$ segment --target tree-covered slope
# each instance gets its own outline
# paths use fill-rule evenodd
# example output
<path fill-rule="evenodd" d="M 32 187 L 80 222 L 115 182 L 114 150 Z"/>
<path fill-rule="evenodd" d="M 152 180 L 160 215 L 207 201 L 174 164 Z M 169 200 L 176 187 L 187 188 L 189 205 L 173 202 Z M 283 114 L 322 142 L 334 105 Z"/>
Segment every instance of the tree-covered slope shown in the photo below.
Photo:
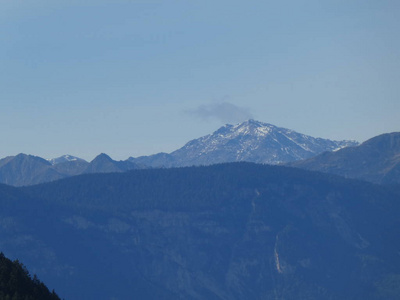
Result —
<path fill-rule="evenodd" d="M 132 171 L 125 173 L 84 175 L 46 184 L 10 191 L 19 192 L 15 199 L 3 204 L 2 219 L 9 220 L 0 227 L 0 244 L 6 253 L 15 253 L 42 278 L 68 299 L 334 299 L 399 299 L 400 258 L 397 251 L 400 247 L 400 198 L 395 186 L 391 188 L 298 169 L 242 163 L 235 163 L 202 167 Z"/>
<path fill-rule="evenodd" d="M 5 257 L 3 253 L 0 253 L 0 299 L 5 300 L 55 300 L 60 299 L 54 292 L 50 292 L 48 288 L 35 276 L 32 278 L 25 266 L 18 261 L 12 261 Z"/>

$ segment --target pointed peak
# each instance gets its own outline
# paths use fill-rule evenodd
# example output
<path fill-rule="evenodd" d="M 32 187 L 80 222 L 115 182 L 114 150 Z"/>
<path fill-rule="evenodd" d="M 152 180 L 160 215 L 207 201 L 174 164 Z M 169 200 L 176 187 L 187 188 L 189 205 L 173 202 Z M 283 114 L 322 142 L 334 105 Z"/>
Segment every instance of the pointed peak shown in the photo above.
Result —
<path fill-rule="evenodd" d="M 102 160 L 113 161 L 111 157 L 104 153 L 102 153 L 100 154 L 93 159 L 92 162 L 95 161 Z"/>

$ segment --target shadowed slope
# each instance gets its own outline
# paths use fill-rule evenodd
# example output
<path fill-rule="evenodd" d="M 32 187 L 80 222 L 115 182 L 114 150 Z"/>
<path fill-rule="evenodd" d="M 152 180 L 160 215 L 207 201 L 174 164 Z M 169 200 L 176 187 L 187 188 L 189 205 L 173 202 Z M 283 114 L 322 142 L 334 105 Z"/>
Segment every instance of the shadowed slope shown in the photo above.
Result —
<path fill-rule="evenodd" d="M 385 134 L 373 138 L 356 147 L 351 147 L 342 149 L 336 152 L 327 152 L 304 161 L 293 162 L 289 165 L 309 170 L 319 171 L 327 173 L 331 173 L 351 178 L 356 178 L 377 183 L 400 183 L 400 132 Z"/>

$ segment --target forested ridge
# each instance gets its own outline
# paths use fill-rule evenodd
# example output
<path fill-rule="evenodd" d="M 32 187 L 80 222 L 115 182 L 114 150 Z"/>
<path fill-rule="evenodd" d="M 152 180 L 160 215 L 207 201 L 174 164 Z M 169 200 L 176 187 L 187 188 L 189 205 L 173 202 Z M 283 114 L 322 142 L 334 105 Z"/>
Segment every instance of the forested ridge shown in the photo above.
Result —
<path fill-rule="evenodd" d="M 137 170 L 121 173 L 82 175 L 45 184 L 23 188 L 0 187 L 0 243 L 4 252 L 23 261 L 48 284 L 68 299 L 163 299 L 322 299 L 377 300 L 398 299 L 400 282 L 400 233 L 399 229 L 400 199 L 398 186 L 382 186 L 332 175 L 286 167 L 241 163 L 230 163 L 203 167 Z"/>
<path fill-rule="evenodd" d="M 328 192 L 336 188 L 341 189 L 361 191 L 388 194 L 390 199 L 398 189 L 398 185 L 384 187 L 357 180 L 349 180 L 336 175 L 326 174 L 288 167 L 265 165 L 242 162 L 211 165 L 206 167 L 190 167 L 159 169 L 134 170 L 123 173 L 96 174 L 80 175 L 57 181 L 29 187 L 21 188 L 30 197 L 35 197 L 39 199 L 46 199 L 52 203 L 65 204 L 69 206 L 89 207 L 106 210 L 141 209 L 166 209 L 195 210 L 202 208 L 209 208 L 221 206 L 223 201 L 231 203 L 236 198 L 244 197 L 243 193 L 254 193 L 254 189 L 276 192 L 276 188 L 293 190 L 294 186 L 307 186 L 318 191 Z M 387 198 L 383 196 L 382 201 Z"/>

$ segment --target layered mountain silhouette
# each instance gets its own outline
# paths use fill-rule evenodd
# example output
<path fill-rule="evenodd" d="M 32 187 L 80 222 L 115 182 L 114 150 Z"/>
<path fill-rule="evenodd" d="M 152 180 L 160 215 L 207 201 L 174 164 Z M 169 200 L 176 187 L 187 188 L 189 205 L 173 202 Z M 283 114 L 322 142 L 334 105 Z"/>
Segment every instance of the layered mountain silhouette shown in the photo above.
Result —
<path fill-rule="evenodd" d="M 64 159 L 64 157 L 52 160 L 48 160 L 35 156 L 23 154 L 22 153 L 15 156 L 10 156 L 0 160 L 0 183 L 16 186 L 24 186 L 37 184 L 56 180 L 85 173 L 99 173 L 122 172 L 132 169 L 144 167 L 129 161 L 118 161 L 112 160 L 107 154 L 101 154 L 91 161 L 90 163 L 82 159 Z"/>
<path fill-rule="evenodd" d="M 326 152 L 306 160 L 291 163 L 288 165 L 305 169 L 335 174 L 350 178 L 355 178 L 377 183 L 391 184 L 400 183 L 400 132 L 379 135 L 370 139 L 358 146 L 346 148 L 335 152 Z"/>
<path fill-rule="evenodd" d="M 131 157 L 124 161 L 116 161 L 103 153 L 99 155 L 89 163 L 75 156 L 65 155 L 54 159 L 46 160 L 42 158 L 24 154 L 13 156 L 0 160 L 0 182 L 15 186 L 21 186 L 37 184 L 86 173 L 98 173 L 123 172 L 128 170 L 152 167 L 177 167 L 199 165 L 209 165 L 217 163 L 245 161 L 259 163 L 275 164 L 305 159 L 326 151 L 334 151 L 345 147 L 357 145 L 356 141 L 336 141 L 308 136 L 291 130 L 253 120 L 249 120 L 240 124 L 234 125 L 226 125 L 209 135 L 191 141 L 181 148 L 169 154 L 163 153 L 135 158 Z"/>
<path fill-rule="evenodd" d="M 327 139 L 317 138 L 298 133 L 292 130 L 253 120 L 248 121 L 235 125 L 226 125 L 209 135 L 193 140 L 189 142 L 181 148 L 169 154 L 163 153 L 147 156 L 129 159 L 130 161 L 153 167 L 174 167 L 198 165 L 208 165 L 217 163 L 245 161 L 259 163 L 275 164 L 305 159 L 326 151 L 333 151 L 345 147 L 357 145 L 358 143 L 354 141 L 332 141 Z"/>
<path fill-rule="evenodd" d="M 190 142 L 172 153 L 117 161 L 102 153 L 90 162 L 68 155 L 50 160 L 24 154 L 3 158 L 0 162 L 0 183 L 0 203 L 0 251 L 12 259 L 18 259 L 48 284 L 67 299 L 233 299 L 284 299 L 375 300 L 400 299 L 400 201 L 400 132 L 377 136 L 359 145 L 355 142 L 317 139 L 268 124 L 251 120 L 237 125 L 226 125 L 212 134 Z M 218 164 L 224 161 L 243 161 L 239 162 Z M 243 162 L 248 160 L 263 164 Z"/>
<path fill-rule="evenodd" d="M 400 207 L 398 187 L 384 186 L 294 168 L 246 163 L 233 163 L 204 167 L 134 170 L 123 173 L 87 174 L 21 189 L 0 184 L 0 247 L 7 257 L 20 259 L 31 270 L 66 299 L 243 299 L 386 299 L 398 299 L 400 292 L 400 240 L 399 221 Z"/>

